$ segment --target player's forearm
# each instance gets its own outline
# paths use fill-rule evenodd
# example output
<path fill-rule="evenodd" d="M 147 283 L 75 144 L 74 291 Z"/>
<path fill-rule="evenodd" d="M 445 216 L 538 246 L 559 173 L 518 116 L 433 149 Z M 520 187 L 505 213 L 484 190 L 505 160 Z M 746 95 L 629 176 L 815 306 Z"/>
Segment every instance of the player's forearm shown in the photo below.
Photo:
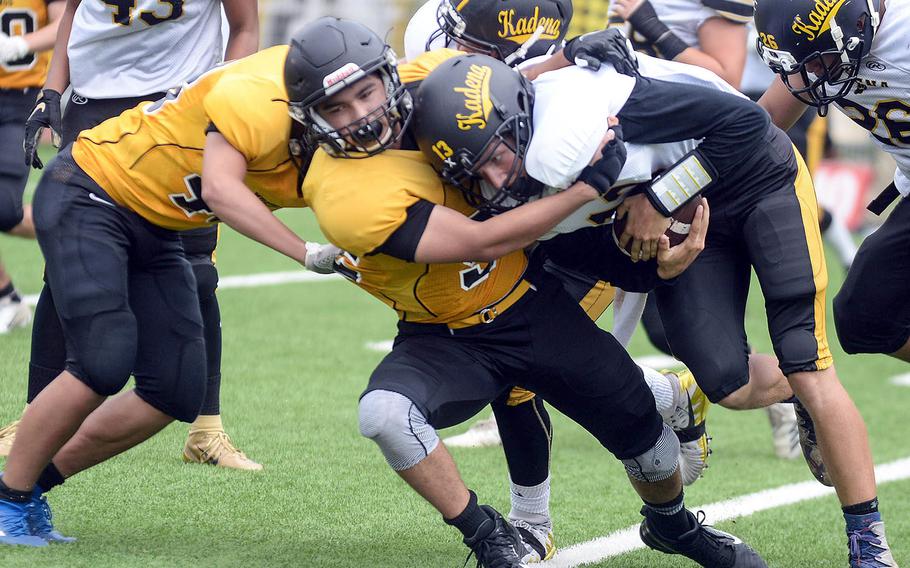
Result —
<path fill-rule="evenodd" d="M 559 50 L 550 57 L 540 62 L 525 67 L 521 69 L 522 74 L 527 78 L 532 81 L 538 77 L 543 73 L 560 69 L 573 65 L 564 55 L 562 50 Z"/>
<path fill-rule="evenodd" d="M 28 46 L 30 52 L 35 53 L 48 50 L 55 46 L 59 21 L 55 21 L 40 29 L 35 32 L 25 35 L 23 38 Z"/>
<path fill-rule="evenodd" d="M 216 179 L 208 183 L 203 176 L 202 198 L 210 209 L 221 221 L 242 234 L 301 263 L 305 261 L 306 253 L 305 242 L 301 239 L 273 214 L 246 186 L 242 181 L 233 179 Z"/>
<path fill-rule="evenodd" d="M 53 45 L 54 52 L 45 82 L 44 88 L 63 93 L 69 85 L 69 64 L 67 47 L 78 1 L 68 0 L 62 16 L 57 24 L 56 40 Z"/>
<path fill-rule="evenodd" d="M 770 116 L 772 122 L 778 127 L 785 131 L 792 127 L 802 116 L 808 107 L 794 97 L 779 77 L 770 86 L 758 101 L 758 105 L 765 109 Z"/>
<path fill-rule="evenodd" d="M 225 53 L 225 60 L 228 61 L 242 58 L 257 52 L 259 45 L 259 31 L 258 26 L 248 26 L 235 31 L 232 27 L 230 34 Z"/>
<path fill-rule="evenodd" d="M 467 260 L 489 261 L 526 247 L 532 244 L 581 206 L 599 197 L 594 188 L 580 181 L 564 191 L 535 201 L 496 216 L 482 223 L 482 227 L 477 231 L 479 239 L 477 246 L 483 257 Z"/>

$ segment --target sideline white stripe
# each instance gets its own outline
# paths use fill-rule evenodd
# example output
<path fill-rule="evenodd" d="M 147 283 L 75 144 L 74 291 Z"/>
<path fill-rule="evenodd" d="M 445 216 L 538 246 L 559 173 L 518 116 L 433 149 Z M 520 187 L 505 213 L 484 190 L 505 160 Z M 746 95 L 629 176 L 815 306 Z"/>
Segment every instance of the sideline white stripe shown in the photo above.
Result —
<path fill-rule="evenodd" d="M 276 272 L 234 276 L 226 276 L 219 279 L 219 289 L 249 288 L 251 287 L 270 286 L 290 283 L 319 282 L 337 280 L 343 277 L 336 274 L 325 275 L 303 270 L 298 271 Z M 33 306 L 37 303 L 38 294 L 24 296 L 23 301 L 29 305 Z"/>
<path fill-rule="evenodd" d="M 745 516 L 774 508 L 792 505 L 804 501 L 834 494 L 834 489 L 823 486 L 815 481 L 808 481 L 799 483 L 786 485 L 703 506 L 692 506 L 692 510 L 704 510 L 708 525 Z M 638 535 L 638 524 L 626 529 L 589 541 L 561 549 L 553 560 L 539 565 L 543 568 L 571 568 L 600 561 L 645 547 Z M 910 478 L 910 457 L 876 466 L 876 480 L 879 485 L 890 482 Z"/>

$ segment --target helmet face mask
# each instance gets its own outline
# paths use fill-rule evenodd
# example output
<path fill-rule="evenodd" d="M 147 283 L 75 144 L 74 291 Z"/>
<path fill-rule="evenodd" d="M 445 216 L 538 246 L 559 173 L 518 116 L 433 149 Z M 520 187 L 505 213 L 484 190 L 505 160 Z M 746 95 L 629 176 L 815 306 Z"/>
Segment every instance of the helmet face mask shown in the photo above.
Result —
<path fill-rule="evenodd" d="M 314 148 L 320 147 L 334 158 L 366 158 L 395 146 L 404 134 L 411 117 L 412 104 L 411 95 L 402 84 L 397 69 L 397 58 L 393 50 L 367 28 L 355 22 L 324 17 L 308 25 L 294 37 L 285 67 L 285 81 L 290 98 L 289 111 L 292 118 L 305 127 L 303 145 Z M 335 97 L 347 89 L 355 89 L 371 77 L 379 78 L 384 101 L 364 115 L 343 124 L 334 126 L 319 112 Z"/>
<path fill-rule="evenodd" d="M 849 94 L 859 80 L 860 62 L 869 52 L 880 19 L 876 0 L 799 0 L 793 2 L 778 0 L 757 0 L 755 15 L 756 27 L 759 33 L 756 47 L 765 64 L 779 76 L 793 95 L 803 103 L 817 108 L 820 115 L 826 115 L 828 105 Z"/>
<path fill-rule="evenodd" d="M 475 0 L 471 3 L 455 0 L 441 0 L 437 13 L 438 32 L 446 35 L 453 42 L 470 52 L 489 55 L 514 66 L 530 57 L 548 54 L 561 47 L 573 13 L 572 0 Z M 438 35 L 434 34 L 428 42 L 428 46 Z"/>

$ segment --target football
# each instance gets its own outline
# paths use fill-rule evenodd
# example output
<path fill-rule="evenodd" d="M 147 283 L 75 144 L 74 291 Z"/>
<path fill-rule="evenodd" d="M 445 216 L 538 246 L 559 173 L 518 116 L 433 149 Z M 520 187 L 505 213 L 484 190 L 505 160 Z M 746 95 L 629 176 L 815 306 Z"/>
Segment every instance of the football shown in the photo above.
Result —
<path fill-rule="evenodd" d="M 683 242 L 688 236 L 694 216 L 701 201 L 701 199 L 696 198 L 691 200 L 678 210 L 674 214 L 671 218 L 671 224 L 665 233 L 668 237 L 670 242 L 670 247 L 676 246 Z M 626 217 L 618 219 L 614 216 L 612 233 L 614 240 L 618 246 L 626 224 Z M 629 255 L 631 248 L 631 240 L 625 248 L 620 247 L 625 254 Z"/>

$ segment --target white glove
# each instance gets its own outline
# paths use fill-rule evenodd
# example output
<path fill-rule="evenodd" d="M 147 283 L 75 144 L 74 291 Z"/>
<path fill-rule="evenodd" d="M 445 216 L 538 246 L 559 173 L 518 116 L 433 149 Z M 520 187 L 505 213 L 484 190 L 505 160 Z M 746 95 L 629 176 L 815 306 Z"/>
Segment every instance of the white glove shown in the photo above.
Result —
<path fill-rule="evenodd" d="M 23 37 L 19 36 L 10 37 L 0 31 L 0 63 L 4 63 L 18 60 L 24 57 L 29 53 L 30 49 Z"/>
<path fill-rule="evenodd" d="M 307 251 L 304 264 L 307 269 L 314 272 L 322 274 L 330 274 L 334 272 L 334 264 L 335 258 L 343 252 L 340 248 L 330 244 L 322 244 L 308 241 L 306 244 Z"/>

